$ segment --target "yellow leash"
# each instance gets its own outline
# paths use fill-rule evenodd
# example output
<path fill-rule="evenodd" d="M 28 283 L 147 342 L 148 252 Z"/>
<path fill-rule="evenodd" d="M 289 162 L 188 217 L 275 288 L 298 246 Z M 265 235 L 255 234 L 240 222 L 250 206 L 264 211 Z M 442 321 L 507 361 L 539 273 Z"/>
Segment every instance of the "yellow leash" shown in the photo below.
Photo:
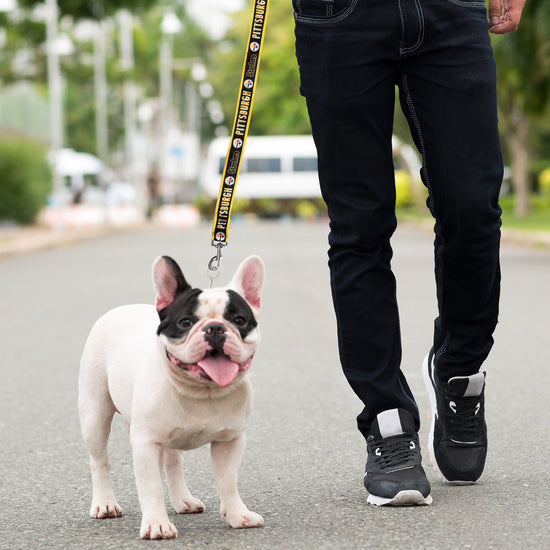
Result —
<path fill-rule="evenodd" d="M 238 100 L 229 147 L 226 156 L 220 188 L 217 201 L 212 230 L 212 246 L 217 247 L 217 254 L 209 261 L 208 270 L 211 283 L 219 274 L 219 269 L 221 261 L 221 249 L 228 244 L 228 231 L 233 200 L 244 149 L 248 132 L 257 79 L 264 36 L 265 26 L 268 10 L 268 0 L 254 0 L 253 10 L 248 43 L 242 70 Z"/>

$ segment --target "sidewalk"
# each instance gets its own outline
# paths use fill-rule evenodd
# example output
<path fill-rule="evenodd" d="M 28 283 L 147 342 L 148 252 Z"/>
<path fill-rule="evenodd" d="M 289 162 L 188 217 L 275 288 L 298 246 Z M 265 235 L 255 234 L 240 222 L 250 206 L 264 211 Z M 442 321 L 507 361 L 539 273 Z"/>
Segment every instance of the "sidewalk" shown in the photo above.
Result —
<path fill-rule="evenodd" d="M 101 226 L 92 226 L 77 228 L 56 229 L 38 226 L 0 228 L 0 257 L 29 252 L 51 247 L 69 245 L 84 240 L 99 237 L 117 232 L 135 230 L 142 226 L 134 226 L 117 227 Z"/>
<path fill-rule="evenodd" d="M 116 223 L 88 223 L 84 220 L 79 222 L 73 215 L 72 222 L 62 227 L 57 227 L 53 222 L 49 225 L 19 226 L 0 227 L 0 258 L 6 256 L 59 246 L 64 246 L 85 240 L 123 232 L 136 231 L 142 230 L 148 227 L 177 227 L 184 228 L 193 226 L 199 223 L 200 219 L 198 212 L 195 208 L 187 205 L 167 205 L 159 210 L 152 221 L 139 216 L 128 217 L 126 221 L 120 221 Z"/>
<path fill-rule="evenodd" d="M 514 229 L 502 228 L 502 241 L 506 243 L 510 242 L 515 244 L 519 244 L 543 248 L 550 248 L 550 231 L 527 231 Z"/>
<path fill-rule="evenodd" d="M 0 227 L 0 258 L 11 255 L 29 252 L 42 249 L 73 244 L 81 241 L 117 233 L 143 230 L 149 227 L 178 227 L 177 214 L 167 211 L 154 220 L 124 225 L 91 225 L 79 227 L 69 227 L 58 229 L 43 226 L 15 227 Z M 525 231 L 502 228 L 502 242 L 545 249 L 550 249 L 550 231 Z M 404 225 L 413 225 L 432 232 L 432 224 L 427 222 L 416 222 L 410 220 L 399 222 Z M 190 227 L 187 223 L 182 227 Z"/>

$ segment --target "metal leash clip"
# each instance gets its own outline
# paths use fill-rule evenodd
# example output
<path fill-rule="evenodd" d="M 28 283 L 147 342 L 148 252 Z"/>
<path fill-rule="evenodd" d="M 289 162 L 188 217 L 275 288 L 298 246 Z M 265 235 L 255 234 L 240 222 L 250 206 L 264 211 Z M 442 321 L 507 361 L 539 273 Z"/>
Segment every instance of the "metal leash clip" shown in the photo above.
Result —
<path fill-rule="evenodd" d="M 222 256 L 221 252 L 223 247 L 226 246 L 226 243 L 220 242 L 212 242 L 212 246 L 215 246 L 217 249 L 216 255 L 211 258 L 208 263 L 208 276 L 210 280 L 210 288 L 212 288 L 214 280 L 219 276 Z"/>

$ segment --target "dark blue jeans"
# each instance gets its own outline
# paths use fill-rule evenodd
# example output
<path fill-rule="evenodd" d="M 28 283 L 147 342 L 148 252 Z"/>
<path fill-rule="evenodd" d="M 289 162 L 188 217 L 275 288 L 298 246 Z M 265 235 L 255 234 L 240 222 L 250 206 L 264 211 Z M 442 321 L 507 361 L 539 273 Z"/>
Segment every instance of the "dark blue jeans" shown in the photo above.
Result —
<path fill-rule="evenodd" d="M 389 241 L 396 227 L 394 171 L 391 146 L 396 84 L 399 89 L 400 103 L 423 161 L 421 176 L 429 191 L 428 205 L 435 219 L 435 271 L 438 305 L 433 344 L 438 376 L 442 379 L 476 373 L 490 351 L 497 319 L 500 284 L 499 251 L 501 216 L 498 198 L 502 176 L 502 162 L 497 125 L 495 65 L 489 38 L 485 1 L 471 0 L 293 0 L 296 17 L 296 50 L 301 79 L 301 93 L 305 96 L 319 159 L 319 178 L 330 219 L 329 262 L 341 361 L 347 379 L 366 407 L 358 418 L 359 429 L 367 437 L 372 419 L 383 410 L 400 407 L 410 410 L 419 426 L 419 416 L 415 402 L 401 369 L 401 342 L 395 279 L 391 269 L 392 249 Z"/>

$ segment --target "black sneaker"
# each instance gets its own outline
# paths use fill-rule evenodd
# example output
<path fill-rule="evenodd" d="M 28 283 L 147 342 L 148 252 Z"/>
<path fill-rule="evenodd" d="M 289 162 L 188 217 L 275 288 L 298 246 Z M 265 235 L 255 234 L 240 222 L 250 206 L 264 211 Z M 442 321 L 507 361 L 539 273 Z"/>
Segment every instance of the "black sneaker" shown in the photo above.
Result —
<path fill-rule="evenodd" d="M 414 421 L 409 412 L 403 409 L 391 409 L 378 414 L 371 426 L 371 434 L 367 439 L 367 460 L 364 481 L 365 488 L 369 494 L 366 502 L 376 505 L 393 505 L 398 506 L 431 504 L 430 486 L 421 464 L 421 457 L 418 436 L 415 430 Z"/>
<path fill-rule="evenodd" d="M 433 466 L 444 481 L 455 484 L 474 484 L 480 477 L 483 471 L 487 452 L 487 432 L 484 414 L 484 400 L 485 372 L 481 371 L 473 375 L 453 377 L 446 383 L 441 382 L 435 374 L 433 351 L 424 360 L 423 368 L 424 378 L 432 408 L 432 421 L 429 438 L 429 451 Z"/>

